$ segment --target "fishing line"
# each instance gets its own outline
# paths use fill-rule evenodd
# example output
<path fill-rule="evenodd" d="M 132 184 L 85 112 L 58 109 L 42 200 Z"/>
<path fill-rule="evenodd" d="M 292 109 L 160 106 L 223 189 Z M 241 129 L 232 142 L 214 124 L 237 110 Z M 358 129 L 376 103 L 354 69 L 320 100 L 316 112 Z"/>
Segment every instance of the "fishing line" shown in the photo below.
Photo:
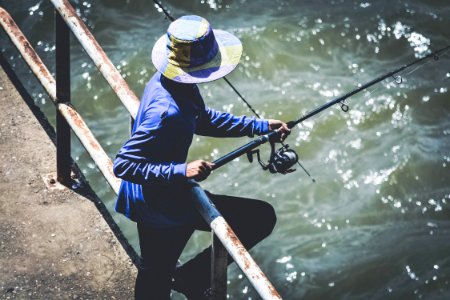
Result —
<path fill-rule="evenodd" d="M 253 113 L 257 118 L 261 119 L 260 115 L 256 112 L 256 111 L 244 97 L 229 80 L 225 77 L 222 77 L 231 88 L 246 105 Z M 162 11 L 165 15 L 168 20 L 173 21 L 176 20 L 170 15 L 169 11 L 165 9 L 161 3 L 157 0 L 153 0 L 153 1 Z"/>
<path fill-rule="evenodd" d="M 450 53 L 450 50 L 448 49 L 444 51 L 438 56 L 434 56 L 433 60 L 427 60 L 418 65 L 417 67 L 408 72 L 406 70 L 403 72 L 407 72 L 404 76 L 410 75 L 411 74 L 415 72 L 419 69 L 424 67 L 429 64 L 434 63 L 442 59 L 442 57 Z"/>
<path fill-rule="evenodd" d="M 386 91 L 388 86 L 398 86 L 403 83 L 404 83 L 403 79 L 408 77 L 412 74 L 436 61 L 436 57 L 434 60 L 428 60 L 420 64 L 411 70 L 407 69 L 401 72 L 399 75 L 392 78 L 392 77 L 386 81 L 388 82 L 381 85 L 373 88 L 365 93 L 362 98 L 372 98 Z M 340 176 L 343 181 L 344 186 L 351 184 L 354 179 L 358 187 L 361 182 L 351 176 L 346 180 L 345 180 L 343 176 L 346 172 L 343 164 L 341 159 L 336 159 L 333 164 L 333 160 L 328 162 L 322 158 L 316 166 L 326 166 L 331 163 Z M 328 192 L 336 192 L 327 184 L 323 184 L 325 185 L 320 185 L 320 189 L 324 189 Z M 449 50 L 445 50 L 444 52 L 439 55 L 438 59 L 442 59 L 443 56 L 449 54 Z M 345 188 L 349 190 L 355 188 L 351 185 Z M 398 80 L 397 76 L 401 76 L 402 80 L 400 83 Z M 448 77 L 444 77 L 441 81 L 448 79 Z M 338 155 L 347 153 L 345 151 Z M 298 124 L 303 128 L 302 123 Z M 326 115 L 323 115 L 318 117 L 320 118 Z"/>
<path fill-rule="evenodd" d="M 389 86 L 394 85 L 398 85 L 403 83 L 403 79 L 430 64 L 442 59 L 442 57 L 450 53 L 450 49 L 447 49 L 442 52 L 439 56 L 435 56 L 432 60 L 426 60 L 416 66 L 410 70 L 408 69 L 403 70 L 400 74 L 395 76 L 391 81 L 387 80 L 387 83 L 379 85 L 380 86 L 375 86 L 367 91 L 365 92 L 364 96 L 367 97 L 371 96 L 371 97 L 375 96 L 373 94 L 378 90 L 385 89 Z M 398 80 L 399 76 L 401 79 L 401 81 Z"/>
<path fill-rule="evenodd" d="M 398 81 L 397 77 L 388 79 L 387 82 L 382 85 L 377 86 L 366 92 L 361 98 L 372 98 L 377 96 L 387 90 L 386 86 L 398 86 L 403 83 L 404 83 L 403 79 L 407 77 L 421 69 L 428 66 L 447 55 L 450 53 L 450 50 L 444 50 L 439 56 L 434 58 L 434 60 L 429 59 L 429 60 L 423 62 L 411 70 L 407 69 L 403 71 L 398 75 L 402 78 L 402 82 Z M 337 159 L 333 164 L 336 171 L 340 174 L 342 179 L 345 180 L 342 176 L 345 172 L 344 168 L 343 170 L 344 165 L 340 164 L 341 160 Z M 318 166 L 325 166 L 331 163 L 324 160 L 319 160 Z M 357 185 L 359 181 L 351 177 L 343 183 L 348 184 L 353 180 L 356 180 Z M 329 185 L 321 185 L 321 189 L 323 188 L 328 191 L 332 191 L 333 190 L 327 186 Z M 441 82 L 447 79 L 450 77 L 445 77 L 439 81 Z M 326 115 L 323 115 L 318 117 L 320 118 Z M 350 190 L 354 187 L 350 187 L 348 189 Z M 299 125 L 301 126 L 301 122 Z"/>
<path fill-rule="evenodd" d="M 293 151 L 288 149 L 288 145 L 281 142 L 283 151 L 278 150 L 277 152 L 274 152 L 274 145 L 275 144 L 271 143 L 272 146 L 271 161 L 267 167 L 269 170 L 271 165 L 272 167 L 278 157 L 279 161 L 283 162 L 283 157 L 286 159 L 291 159 L 296 161 L 296 162 L 312 181 L 313 182 L 317 182 L 300 162 L 299 162 L 297 154 Z M 253 113 L 257 118 L 261 119 L 261 117 L 246 99 L 226 77 L 222 77 L 225 81 Z M 158 0 L 154 0 L 154 2 L 162 11 L 165 15 L 170 21 L 174 21 L 174 18 L 170 14 L 163 6 Z M 258 154 L 258 160 L 261 165 L 264 169 L 266 167 L 259 158 L 259 151 Z M 292 169 L 286 168 L 285 172 L 290 172 L 295 171 Z M 279 169 L 275 169 L 274 173 L 280 170 Z M 273 156 L 278 154 L 281 153 L 279 156 Z M 294 158 L 292 153 L 296 154 Z M 282 156 L 283 154 L 288 156 Z M 249 161 L 251 159 L 249 155 Z"/>
<path fill-rule="evenodd" d="M 315 180 L 299 161 L 297 153 L 293 150 L 288 148 L 287 144 L 281 143 L 283 147 L 275 151 L 274 142 L 279 135 L 278 131 L 275 130 L 252 141 L 222 157 L 214 161 L 214 170 L 244 154 L 247 154 L 249 161 L 253 162 L 253 154 L 256 154 L 259 163 L 264 170 L 268 170 L 272 173 L 278 173 L 287 174 L 296 170 L 290 168 L 297 163 L 315 183 Z M 379 83 L 391 77 L 395 80 L 388 83 L 387 88 L 392 83 L 401 84 L 403 80 L 402 76 L 397 74 L 403 74 L 405 71 L 405 76 L 412 74 L 425 65 L 424 61 L 432 57 L 437 61 L 440 55 L 444 54 L 450 49 L 450 45 L 446 47 L 411 62 L 362 84 L 358 84 L 357 88 L 316 108 L 297 119 L 287 122 L 288 127 L 292 128 L 300 124 L 309 118 L 318 114 L 336 104 L 338 104 L 343 112 L 348 112 L 349 106 L 346 100 L 358 93 L 366 90 L 378 83 Z M 258 147 L 262 144 L 270 141 L 271 147 L 271 155 L 268 163 L 266 164 L 261 161 Z M 259 118 L 261 117 L 249 103 L 230 82 L 229 80 L 224 77 L 225 81 L 254 114 Z M 158 0 L 153 1 L 163 12 L 169 20 L 173 21 L 174 19 Z M 363 98 L 371 96 L 379 87 L 374 88 L 374 89 L 367 91 Z M 414 65 L 418 66 L 406 73 L 407 70 Z"/>
<path fill-rule="evenodd" d="M 425 60 L 439 56 L 437 55 L 449 49 L 450 49 L 450 45 L 449 45 L 422 58 L 413 60 L 407 64 L 385 73 L 361 85 L 357 88 L 346 93 L 334 99 L 330 100 L 322 105 L 313 109 L 298 119 L 287 122 L 288 127 L 291 128 L 320 113 L 337 104 L 341 106 L 342 111 L 346 112 L 348 108 L 344 101 L 349 98 L 393 76 L 414 65 L 419 64 Z M 216 169 L 245 154 L 247 155 L 256 153 L 258 156 L 258 148 L 259 146 L 268 142 L 272 143 L 279 139 L 279 131 L 276 130 L 254 139 L 246 144 L 227 154 L 215 160 L 213 169 Z M 277 150 L 274 156 L 273 145 L 272 148 L 272 154 L 267 167 L 257 158 L 264 170 L 268 170 L 272 173 L 280 173 L 284 174 L 294 171 L 289 169 L 298 161 L 292 159 L 293 155 L 291 155 L 293 150 L 287 151 L 282 155 L 278 155 L 281 149 Z M 295 157 L 299 158 L 296 154 Z"/>
<path fill-rule="evenodd" d="M 156 5 L 160 8 L 165 15 L 167 19 L 168 18 L 172 23 L 175 20 L 170 14 L 163 6 L 159 1 L 155 0 L 153 0 Z"/>

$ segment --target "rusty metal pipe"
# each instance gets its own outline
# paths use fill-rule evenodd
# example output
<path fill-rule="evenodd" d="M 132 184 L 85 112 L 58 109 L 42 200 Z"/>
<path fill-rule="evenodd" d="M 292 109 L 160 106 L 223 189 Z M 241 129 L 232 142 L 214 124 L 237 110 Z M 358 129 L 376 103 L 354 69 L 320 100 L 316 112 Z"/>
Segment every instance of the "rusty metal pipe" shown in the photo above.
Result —
<path fill-rule="evenodd" d="M 83 47 L 89 56 L 93 61 L 116 94 L 130 113 L 134 119 L 136 116 L 139 105 L 139 100 L 107 56 L 92 34 L 84 23 L 76 13 L 74 9 L 67 0 L 51 0 L 53 4 Z"/>
<path fill-rule="evenodd" d="M 219 216 L 210 223 L 211 228 L 215 233 L 236 263 L 244 273 L 263 300 L 271 299 L 270 300 L 282 299 L 276 290 L 246 249 L 245 248 L 229 225 L 223 217 Z"/>
<path fill-rule="evenodd" d="M 82 118 L 75 109 L 75 108 L 67 104 L 62 103 L 58 105 L 58 109 L 65 118 L 76 135 L 98 167 L 116 194 L 118 193 L 120 186 L 121 180 L 116 177 L 113 172 L 113 165 L 111 160 L 103 149 Z"/>
<path fill-rule="evenodd" d="M 260 296 L 265 300 L 277 300 L 282 299 L 271 283 L 250 255 L 236 235 L 230 226 L 222 216 L 215 206 L 201 187 L 193 180 L 189 180 L 190 190 L 192 198 L 196 200 L 195 204 L 200 213 L 222 243 L 234 260 L 244 273 Z"/>
<path fill-rule="evenodd" d="M 8 13 L 0 6 L 0 22 L 3 28 L 13 43 L 19 51 L 26 62 L 33 72 L 38 78 L 43 86 L 44 86 L 52 101 L 56 102 L 56 82 L 55 80 L 33 48 L 17 25 Z"/>
<path fill-rule="evenodd" d="M 89 153 L 100 170 L 103 174 L 113 190 L 117 193 L 120 186 L 120 180 L 113 175 L 112 162 L 81 117 L 74 108 L 66 103 L 56 104 L 56 84 L 55 80 L 51 74 L 12 18 L 4 9 L 0 7 L 0 23 L 28 65 L 41 83 L 55 105 L 57 105 L 58 109 L 65 118 L 80 141 Z"/>

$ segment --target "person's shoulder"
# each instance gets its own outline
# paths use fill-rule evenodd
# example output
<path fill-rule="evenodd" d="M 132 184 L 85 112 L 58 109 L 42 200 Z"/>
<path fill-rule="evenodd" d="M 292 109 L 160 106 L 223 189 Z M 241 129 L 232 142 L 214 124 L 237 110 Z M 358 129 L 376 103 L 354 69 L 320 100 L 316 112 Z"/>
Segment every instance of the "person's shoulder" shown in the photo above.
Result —
<path fill-rule="evenodd" d="M 144 90 L 143 99 L 150 97 L 156 93 L 160 93 L 165 91 L 161 85 L 161 81 L 160 80 L 161 74 L 158 72 L 157 71 L 147 83 Z"/>
<path fill-rule="evenodd" d="M 145 106 L 146 107 L 153 103 L 155 100 L 164 102 L 170 100 L 170 94 L 161 86 L 160 77 L 161 75 L 157 72 L 156 72 L 146 85 L 141 101 L 141 105 Z"/>
<path fill-rule="evenodd" d="M 167 89 L 161 82 L 161 74 L 158 72 L 156 72 L 147 84 L 141 101 L 141 105 L 146 113 L 155 116 L 160 116 L 164 119 L 172 118 L 178 116 L 180 113 L 178 106 L 171 93 Z"/>
<path fill-rule="evenodd" d="M 179 111 L 173 99 L 169 94 L 162 93 L 158 94 L 154 94 L 153 97 L 149 98 L 146 104 L 144 109 L 146 112 L 146 114 L 161 119 L 161 121 L 165 119 L 173 118 L 179 115 Z"/>

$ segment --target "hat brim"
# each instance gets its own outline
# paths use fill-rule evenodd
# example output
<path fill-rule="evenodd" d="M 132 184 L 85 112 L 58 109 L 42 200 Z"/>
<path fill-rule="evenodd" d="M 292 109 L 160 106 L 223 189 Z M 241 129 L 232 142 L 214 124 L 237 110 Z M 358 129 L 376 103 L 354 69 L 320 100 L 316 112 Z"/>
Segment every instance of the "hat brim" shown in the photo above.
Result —
<path fill-rule="evenodd" d="M 212 60 L 205 64 L 190 68 L 176 66 L 168 62 L 167 41 L 168 38 L 166 34 L 159 38 L 155 44 L 152 51 L 152 61 L 157 70 L 169 79 L 179 82 L 186 83 L 200 83 L 213 81 L 225 76 L 234 70 L 240 60 L 242 53 L 242 45 L 239 39 L 233 35 L 223 30 L 213 30 L 219 49 L 218 53 Z"/>

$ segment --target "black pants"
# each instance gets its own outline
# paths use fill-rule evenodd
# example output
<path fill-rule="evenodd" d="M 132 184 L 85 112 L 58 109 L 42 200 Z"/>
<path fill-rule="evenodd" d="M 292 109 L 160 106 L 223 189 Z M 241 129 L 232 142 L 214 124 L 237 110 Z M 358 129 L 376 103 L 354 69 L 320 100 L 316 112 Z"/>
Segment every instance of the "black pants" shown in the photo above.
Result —
<path fill-rule="evenodd" d="M 171 285 L 178 259 L 182 251 L 194 230 L 211 231 L 209 226 L 199 214 L 193 226 L 188 226 L 181 228 L 171 228 L 163 229 L 149 228 L 138 223 L 138 229 L 142 260 L 142 264 L 136 280 L 135 298 L 139 300 L 143 299 L 147 300 L 152 299 L 159 300 L 170 299 Z M 220 195 L 207 194 L 230 225 L 246 248 L 251 248 L 270 234 L 276 224 L 276 217 L 273 207 L 268 203 L 258 200 Z M 209 247 L 200 253 L 194 258 L 176 269 L 176 275 L 190 281 L 191 287 L 205 290 L 210 284 L 211 248 Z"/>

